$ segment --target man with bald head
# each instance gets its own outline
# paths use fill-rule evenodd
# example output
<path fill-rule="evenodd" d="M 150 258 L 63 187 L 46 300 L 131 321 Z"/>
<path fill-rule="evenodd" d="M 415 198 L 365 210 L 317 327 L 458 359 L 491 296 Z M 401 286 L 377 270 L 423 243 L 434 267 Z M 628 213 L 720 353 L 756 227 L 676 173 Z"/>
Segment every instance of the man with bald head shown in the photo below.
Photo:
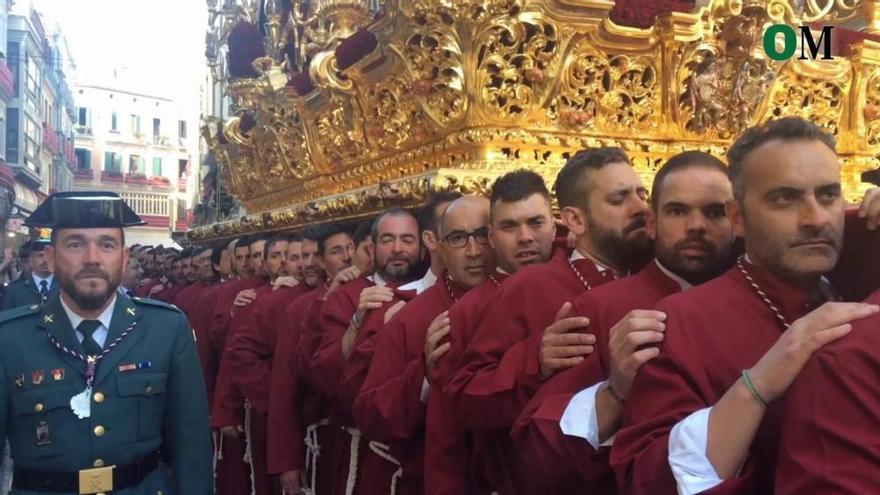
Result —
<path fill-rule="evenodd" d="M 384 448 L 398 457 L 402 472 L 399 494 L 420 494 L 424 492 L 423 482 L 426 403 L 430 400 L 428 377 L 435 361 L 446 349 L 440 348 L 433 354 L 426 357 L 424 351 L 429 328 L 436 317 L 446 312 L 464 293 L 484 282 L 495 269 L 495 254 L 489 243 L 489 200 L 474 196 L 464 196 L 452 202 L 443 213 L 439 224 L 436 254 L 442 256 L 446 269 L 435 284 L 412 300 L 387 322 L 378 336 L 375 351 L 382 359 L 373 361 L 353 408 L 355 423 L 367 436 L 388 442 L 387 446 L 373 442 L 372 448 Z M 435 326 L 441 326 L 445 323 L 441 318 Z M 386 487 L 370 486 L 378 490 Z"/>

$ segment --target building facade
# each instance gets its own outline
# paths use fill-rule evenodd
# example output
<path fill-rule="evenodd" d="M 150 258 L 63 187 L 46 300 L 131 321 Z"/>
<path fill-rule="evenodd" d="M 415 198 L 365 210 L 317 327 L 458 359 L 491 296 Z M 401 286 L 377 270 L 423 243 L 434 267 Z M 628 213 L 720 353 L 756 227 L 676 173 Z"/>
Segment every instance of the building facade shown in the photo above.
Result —
<path fill-rule="evenodd" d="M 126 82 L 124 77 L 117 76 L 104 83 L 78 84 L 74 94 L 78 105 L 75 123 L 77 168 L 74 177 L 74 190 L 111 190 L 119 193 L 147 223 L 147 226 L 131 229 L 127 239 L 130 243 L 171 245 L 171 233 L 187 229 L 188 213 L 191 207 L 190 194 L 193 189 L 189 183 L 199 165 L 197 123 L 196 117 L 182 114 L 173 100 L 161 96 L 145 94 L 128 89 L 136 86 Z"/>
<path fill-rule="evenodd" d="M 13 176 L 14 203 L 5 222 L 7 238 L 14 247 L 26 240 L 28 233 L 21 222 L 49 193 L 70 189 L 73 184 L 73 173 L 76 167 L 73 126 L 75 114 L 75 106 L 71 87 L 75 71 L 74 60 L 65 38 L 58 25 L 48 27 L 43 17 L 28 1 L 14 2 L 3 1 L 2 8 L 0 47 L 4 49 L 4 62 L 0 68 L 0 118 L 0 150 Z M 0 169 L 0 183 L 4 173 Z"/>

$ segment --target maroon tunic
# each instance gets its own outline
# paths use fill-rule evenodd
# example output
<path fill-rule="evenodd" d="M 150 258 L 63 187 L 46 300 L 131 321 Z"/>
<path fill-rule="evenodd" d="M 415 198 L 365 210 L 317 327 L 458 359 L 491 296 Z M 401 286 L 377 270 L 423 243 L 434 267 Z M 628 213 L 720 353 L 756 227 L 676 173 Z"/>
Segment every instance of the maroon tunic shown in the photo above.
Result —
<path fill-rule="evenodd" d="M 306 387 L 296 369 L 296 355 L 303 329 L 308 322 L 308 310 L 315 299 L 323 296 L 326 290 L 323 285 L 299 297 L 287 306 L 282 314 L 283 324 L 278 326 L 274 353 L 271 368 L 268 419 L 268 458 L 267 467 L 270 474 L 280 474 L 290 471 L 299 471 L 304 470 L 303 442 L 305 427 L 321 418 L 317 418 L 307 423 L 304 414 L 306 407 Z"/>
<path fill-rule="evenodd" d="M 539 366 L 539 344 L 545 328 L 552 324 L 557 313 L 564 303 L 572 301 L 583 292 L 613 279 L 610 269 L 601 273 L 592 261 L 583 259 L 570 263 L 570 251 L 558 249 L 549 263 L 526 267 L 510 277 L 500 289 L 494 303 L 470 343 L 461 361 L 461 365 L 445 389 L 458 404 L 458 413 L 465 427 L 472 431 L 480 432 L 502 430 L 508 434 L 518 416 L 542 383 Z M 505 494 L 533 493 L 538 483 L 531 470 L 519 465 L 515 449 L 507 448 L 492 453 L 490 459 L 482 459 L 489 470 L 487 477 L 491 488 Z"/>
<path fill-rule="evenodd" d="M 466 290 L 452 282 L 447 285 L 444 274 L 435 284 L 410 302 L 386 324 L 376 338 L 375 354 L 382 358 L 373 360 L 366 378 L 354 404 L 353 413 L 355 423 L 367 437 L 379 439 L 390 444 L 392 455 L 401 463 L 402 473 L 399 494 L 424 494 L 425 404 L 421 399 L 422 390 L 425 379 L 424 351 L 428 327 L 437 315 L 448 309 Z"/>
<path fill-rule="evenodd" d="M 591 319 L 588 332 L 596 336 L 595 353 L 578 365 L 554 376 L 541 387 L 518 419 L 512 433 L 523 461 L 528 461 L 541 475 L 542 480 L 549 485 L 568 485 L 577 484 L 590 493 L 616 494 L 615 481 L 608 462 L 608 449 L 595 450 L 586 439 L 565 435 L 560 428 L 560 421 L 570 401 L 578 392 L 607 379 L 610 371 L 609 330 L 631 311 L 637 309 L 653 309 L 659 300 L 681 290 L 679 284 L 664 274 L 655 262 L 651 262 L 636 275 L 609 283 L 578 297 L 574 302 L 573 313 Z"/>
<path fill-rule="evenodd" d="M 426 411 L 425 474 L 425 493 L 429 495 L 450 495 L 473 492 L 477 485 L 471 475 L 471 464 L 475 458 L 475 439 L 463 426 L 456 416 L 450 413 L 454 409 L 453 402 L 443 389 L 457 369 L 461 356 L 491 306 L 502 282 L 508 275 L 496 272 L 484 283 L 468 292 L 449 309 L 450 329 L 449 336 L 450 350 L 435 365 L 431 379 L 431 387 Z M 492 446 L 491 440 L 482 444 Z"/>
<path fill-rule="evenodd" d="M 175 305 L 187 314 L 191 313 L 194 308 L 195 304 L 200 296 L 211 284 L 203 282 L 197 282 L 187 286 L 179 291 L 174 298 L 173 303 Z"/>
<path fill-rule="evenodd" d="M 880 486 L 880 437 L 876 423 L 880 417 L 880 397 L 877 380 L 880 369 L 880 314 L 853 323 L 852 333 L 818 351 L 805 366 L 787 393 L 782 405 L 782 412 L 779 455 L 774 491 L 778 495 L 793 495 L 827 493 L 860 495 L 876 492 Z M 865 301 L 880 305 L 880 290 Z"/>
<path fill-rule="evenodd" d="M 742 370 L 752 367 L 779 338 L 784 329 L 775 315 L 735 265 L 722 276 L 686 292 L 668 297 L 660 302 L 656 309 L 667 313 L 667 324 L 661 354 L 644 365 L 636 377 L 624 415 L 623 427 L 617 434 L 611 454 L 611 462 L 623 493 L 652 495 L 677 494 L 676 485 L 668 460 L 669 433 L 674 425 L 695 411 L 714 405 L 740 377 Z M 772 403 L 767 411 L 739 476 L 727 480 L 705 493 L 720 494 L 755 494 L 772 493 L 772 481 L 776 466 L 779 413 L 778 403 Z M 815 308 L 808 306 L 805 291 L 758 267 L 745 263 L 749 273 L 790 323 Z"/>

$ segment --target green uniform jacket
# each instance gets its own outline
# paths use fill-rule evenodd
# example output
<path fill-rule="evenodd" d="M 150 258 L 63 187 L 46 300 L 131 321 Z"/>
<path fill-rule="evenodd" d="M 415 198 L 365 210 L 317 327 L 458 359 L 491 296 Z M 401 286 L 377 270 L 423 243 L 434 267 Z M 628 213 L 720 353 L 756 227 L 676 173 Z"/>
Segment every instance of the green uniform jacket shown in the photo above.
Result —
<path fill-rule="evenodd" d="M 173 306 L 148 299 L 117 297 L 105 349 L 135 322 L 137 327 L 98 363 L 93 388 L 90 418 L 78 419 L 70 407 L 70 398 L 86 389 L 86 363 L 57 349 L 47 336 L 52 335 L 62 345 L 79 353 L 83 351 L 56 292 L 43 307 L 31 305 L 0 313 L 0 439 L 8 435 L 14 463 L 18 467 L 50 471 L 73 472 L 99 465 L 130 464 L 160 448 L 169 463 L 170 478 L 162 467 L 134 488 L 112 491 L 114 495 L 154 495 L 158 492 L 181 495 L 208 495 L 213 494 L 212 447 L 207 400 L 193 334 L 184 315 Z M 41 492 L 12 491 L 17 495 L 45 495 Z"/>
<path fill-rule="evenodd" d="M 0 310 L 6 310 L 21 306 L 29 306 L 35 304 L 39 305 L 42 304 L 39 288 L 35 285 L 32 275 L 25 278 L 19 279 L 7 285 L 0 308 Z M 53 276 L 49 291 L 49 299 L 58 293 L 56 278 Z"/>

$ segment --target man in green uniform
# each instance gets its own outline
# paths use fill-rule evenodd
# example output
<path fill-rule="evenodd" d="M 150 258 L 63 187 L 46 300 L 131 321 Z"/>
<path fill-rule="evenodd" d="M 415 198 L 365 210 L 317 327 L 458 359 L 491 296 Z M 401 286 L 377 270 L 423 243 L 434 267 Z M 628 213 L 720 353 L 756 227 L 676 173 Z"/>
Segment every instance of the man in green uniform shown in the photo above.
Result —
<path fill-rule="evenodd" d="M 45 248 L 51 243 L 46 240 L 30 240 L 21 247 L 28 250 L 28 263 L 31 269 L 29 274 L 24 274 L 16 281 L 7 286 L 0 310 L 5 310 L 21 306 L 37 304 L 42 305 L 57 291 L 57 287 L 52 268 L 45 256 Z"/>
<path fill-rule="evenodd" d="M 193 336 L 185 316 L 174 307 L 154 300 L 120 297 L 116 290 L 129 255 L 124 246 L 123 227 L 144 223 L 116 194 L 108 193 L 65 192 L 52 195 L 28 220 L 28 225 L 53 228 L 52 243 L 45 251 L 61 289 L 42 306 L 34 304 L 0 313 L 0 438 L 9 437 L 14 464 L 13 495 L 91 494 L 138 495 L 208 495 L 213 493 L 211 440 L 206 395 Z"/>

